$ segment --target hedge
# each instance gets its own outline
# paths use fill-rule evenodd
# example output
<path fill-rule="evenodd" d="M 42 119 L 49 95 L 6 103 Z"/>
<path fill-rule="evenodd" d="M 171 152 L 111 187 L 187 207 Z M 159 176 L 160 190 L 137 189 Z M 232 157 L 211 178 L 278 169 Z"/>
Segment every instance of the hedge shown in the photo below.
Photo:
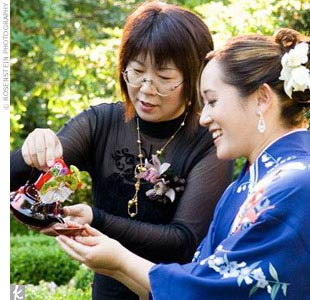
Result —
<path fill-rule="evenodd" d="M 30 284 L 38 284 L 42 280 L 50 282 L 54 281 L 57 285 L 66 284 L 72 278 L 79 267 L 80 264 L 69 257 L 57 244 L 54 238 L 41 235 L 43 236 L 21 236 L 11 237 L 11 248 L 10 267 L 11 265 L 10 279 L 11 283 L 17 283 L 21 284 L 25 283 Z"/>
<path fill-rule="evenodd" d="M 93 281 L 93 278 L 94 274 L 92 270 L 85 266 L 86 265 L 81 264 L 81 265 L 77 271 L 76 272 L 74 276 L 70 281 L 70 284 L 77 289 L 87 290 L 91 285 Z"/>

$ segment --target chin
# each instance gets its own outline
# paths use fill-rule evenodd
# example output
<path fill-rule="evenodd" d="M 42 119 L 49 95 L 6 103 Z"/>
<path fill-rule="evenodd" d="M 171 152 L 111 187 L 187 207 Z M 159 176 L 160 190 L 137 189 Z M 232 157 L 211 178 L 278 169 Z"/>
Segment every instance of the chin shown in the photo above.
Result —
<path fill-rule="evenodd" d="M 224 151 L 224 149 L 221 149 L 217 148 L 217 155 L 218 159 L 223 160 L 231 160 L 235 159 L 240 156 L 232 155 L 234 154 L 228 151 Z"/>

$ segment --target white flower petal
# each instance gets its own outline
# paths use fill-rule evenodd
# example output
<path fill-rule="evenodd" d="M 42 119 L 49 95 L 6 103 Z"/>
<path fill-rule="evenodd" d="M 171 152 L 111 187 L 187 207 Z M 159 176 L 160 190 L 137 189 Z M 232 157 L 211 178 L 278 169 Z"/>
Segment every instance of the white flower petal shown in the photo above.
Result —
<path fill-rule="evenodd" d="M 160 175 L 167 171 L 169 169 L 170 165 L 169 163 L 164 163 L 160 165 L 159 170 Z"/>
<path fill-rule="evenodd" d="M 284 81 L 284 89 L 287 95 L 292 99 L 292 91 L 304 91 L 309 88 L 310 90 L 310 74 L 309 69 L 302 65 L 308 62 L 308 56 L 309 44 L 305 43 L 298 44 L 292 49 L 287 53 L 282 56 L 281 63 L 283 67 L 279 79 Z"/>
<path fill-rule="evenodd" d="M 165 196 L 167 196 L 171 201 L 172 203 L 175 199 L 175 191 L 173 189 L 169 189 L 165 194 Z"/>
<path fill-rule="evenodd" d="M 252 283 L 253 281 L 249 276 L 245 276 L 247 277 L 244 277 L 245 283 L 248 285 Z"/>

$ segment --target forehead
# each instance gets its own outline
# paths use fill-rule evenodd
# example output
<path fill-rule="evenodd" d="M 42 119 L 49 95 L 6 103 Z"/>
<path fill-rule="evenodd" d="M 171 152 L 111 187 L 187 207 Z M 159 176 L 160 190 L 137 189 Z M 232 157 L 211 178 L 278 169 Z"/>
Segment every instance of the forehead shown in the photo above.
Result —
<path fill-rule="evenodd" d="M 223 72 L 220 63 L 214 59 L 212 59 L 206 66 L 203 70 L 201 77 L 201 83 L 200 81 L 202 91 L 209 89 L 214 89 L 218 86 L 223 84 L 222 75 L 223 77 Z"/>
<path fill-rule="evenodd" d="M 171 59 L 173 58 L 163 58 L 159 60 L 154 57 L 155 56 L 150 53 L 146 53 L 140 52 L 137 56 L 133 57 L 129 62 L 135 62 L 144 65 L 150 65 L 158 67 L 156 68 L 161 68 L 165 67 L 166 68 L 170 68 L 177 69 L 175 62 Z"/>

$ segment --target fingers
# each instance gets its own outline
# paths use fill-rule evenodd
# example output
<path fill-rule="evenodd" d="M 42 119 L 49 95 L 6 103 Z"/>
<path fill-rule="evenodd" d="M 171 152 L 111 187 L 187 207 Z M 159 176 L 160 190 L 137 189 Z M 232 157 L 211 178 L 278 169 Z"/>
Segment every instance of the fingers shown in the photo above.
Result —
<path fill-rule="evenodd" d="M 63 214 L 66 216 L 70 216 L 70 220 L 73 221 L 73 219 L 72 217 L 78 216 L 82 216 L 83 212 L 83 206 L 81 204 L 77 204 L 75 205 L 67 206 L 63 207 Z"/>
<path fill-rule="evenodd" d="M 66 227 L 71 228 L 82 228 L 82 225 L 67 218 L 64 219 L 66 226 Z"/>
<path fill-rule="evenodd" d="M 92 208 L 88 205 L 84 204 L 77 204 L 75 205 L 63 207 L 63 214 L 68 217 L 70 218 L 70 220 L 78 223 L 82 225 L 86 224 L 87 223 L 91 223 L 93 218 Z"/>
<path fill-rule="evenodd" d="M 31 156 L 34 162 L 35 162 L 35 166 L 39 166 L 40 169 L 47 169 L 46 156 L 46 149 L 47 147 L 45 141 L 45 135 L 40 134 L 35 136 L 37 137 L 34 139 L 34 143 L 33 143 L 29 145 Z"/>
<path fill-rule="evenodd" d="M 80 244 L 72 239 L 69 238 L 61 235 L 61 236 L 56 237 L 56 240 L 62 249 L 69 255 L 73 258 L 83 263 L 85 263 L 85 256 L 87 255 L 88 251 L 88 247 L 81 244 Z"/>
<path fill-rule="evenodd" d="M 60 141 L 53 131 L 52 134 L 46 134 L 45 137 L 46 152 L 45 161 L 48 167 L 49 167 L 53 166 L 54 162 L 55 159 L 63 156 L 63 149 Z"/>
<path fill-rule="evenodd" d="M 90 224 L 85 224 L 85 230 L 89 235 L 94 236 L 103 236 L 103 233 L 102 233 L 89 225 Z"/>
<path fill-rule="evenodd" d="M 35 167 L 42 170 L 46 170 L 53 165 L 55 159 L 63 156 L 62 146 L 60 141 L 57 136 L 52 130 L 48 129 L 41 129 L 39 128 L 30 133 L 26 139 L 22 147 L 22 154 L 25 161 L 29 166 Z"/>
<path fill-rule="evenodd" d="M 100 237 L 96 236 L 77 236 L 76 235 L 75 240 L 78 242 L 84 245 L 91 246 L 96 246 L 99 242 L 100 244 Z"/>

